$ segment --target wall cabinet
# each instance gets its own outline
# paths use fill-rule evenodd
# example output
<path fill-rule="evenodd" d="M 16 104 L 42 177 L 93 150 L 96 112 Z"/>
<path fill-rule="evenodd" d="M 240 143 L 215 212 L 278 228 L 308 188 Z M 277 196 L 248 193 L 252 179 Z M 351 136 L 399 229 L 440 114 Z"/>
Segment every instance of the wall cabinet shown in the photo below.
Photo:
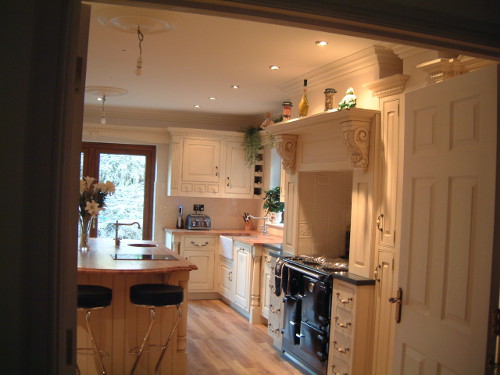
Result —
<path fill-rule="evenodd" d="M 243 134 L 239 132 L 213 131 L 198 129 L 168 128 L 171 136 L 169 166 L 168 193 L 171 196 L 212 197 L 239 198 L 254 198 L 254 185 L 261 187 L 259 179 L 255 180 L 255 174 L 261 173 L 257 169 L 262 170 L 262 165 L 257 168 L 253 166 L 247 166 L 245 160 L 245 153 L 242 146 Z"/>
<path fill-rule="evenodd" d="M 358 286 L 336 279 L 333 287 L 330 341 L 328 365 L 328 375 L 365 375 L 371 373 L 372 346 L 373 318 L 373 285 Z"/>

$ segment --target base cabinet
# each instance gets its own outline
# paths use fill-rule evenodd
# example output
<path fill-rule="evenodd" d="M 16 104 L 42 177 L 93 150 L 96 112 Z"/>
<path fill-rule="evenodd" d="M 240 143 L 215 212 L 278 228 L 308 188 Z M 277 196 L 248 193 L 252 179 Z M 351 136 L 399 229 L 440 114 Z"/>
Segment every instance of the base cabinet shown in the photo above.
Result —
<path fill-rule="evenodd" d="M 192 272 L 190 276 L 189 287 L 189 292 L 216 292 L 216 286 L 214 280 L 216 257 L 215 257 L 218 241 L 218 236 L 205 236 L 186 234 L 175 234 L 173 243 L 175 248 L 177 245 L 180 249 L 180 255 L 197 265 L 198 269 Z"/>
<path fill-rule="evenodd" d="M 267 290 L 266 295 L 262 295 L 263 305 L 263 312 L 264 310 L 264 305 L 265 301 L 268 301 L 267 311 L 268 327 L 268 335 L 273 338 L 273 345 L 276 349 L 281 350 L 282 342 L 282 332 L 283 322 L 282 324 L 283 317 L 282 313 L 283 309 L 283 295 L 277 296 L 275 292 L 275 284 L 274 271 L 276 263 L 276 258 L 266 255 L 264 258 L 264 270 L 268 267 L 270 272 L 268 280 L 265 270 L 264 273 L 263 279 L 269 282 L 265 284 L 265 289 Z M 267 263 L 268 259 L 270 263 Z"/>
<path fill-rule="evenodd" d="M 266 253 L 263 257 L 262 271 L 261 290 L 261 314 L 264 318 L 269 319 L 270 299 L 274 289 L 274 280 L 272 280 L 274 276 L 274 267 L 272 264 L 272 259 L 274 258 L 267 254 Z"/>
<path fill-rule="evenodd" d="M 328 375 L 365 375 L 371 373 L 373 330 L 373 313 L 372 308 L 374 300 L 374 285 L 357 286 L 335 279 L 333 288 L 331 322 L 330 343 L 328 364 Z"/>
<path fill-rule="evenodd" d="M 234 288 L 234 295 L 233 302 L 246 311 L 249 311 L 250 299 L 250 284 L 251 250 L 251 246 L 235 242 L 233 251 L 234 257 L 234 267 L 235 271 Z"/>
<path fill-rule="evenodd" d="M 229 300 L 231 300 L 234 293 L 233 286 L 234 285 L 233 280 L 233 261 L 226 258 L 220 255 L 219 266 L 219 273 L 218 288 L 218 292 L 224 297 Z"/>

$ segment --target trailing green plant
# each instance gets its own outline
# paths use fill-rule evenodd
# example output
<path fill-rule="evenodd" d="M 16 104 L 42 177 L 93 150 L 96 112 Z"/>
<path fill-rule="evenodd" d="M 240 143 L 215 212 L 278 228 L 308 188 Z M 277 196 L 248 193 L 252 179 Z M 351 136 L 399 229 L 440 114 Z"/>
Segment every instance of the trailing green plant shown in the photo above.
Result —
<path fill-rule="evenodd" d="M 264 203 L 263 208 L 267 210 L 266 211 L 267 213 L 272 212 L 283 212 L 284 210 L 284 203 L 280 201 L 280 187 L 278 186 L 274 188 L 269 190 L 268 191 L 264 190 L 265 195 L 263 199 Z"/>
<path fill-rule="evenodd" d="M 245 152 L 245 159 L 248 166 L 252 166 L 258 159 L 258 154 L 262 147 L 262 143 L 260 133 L 260 129 L 256 127 L 248 126 L 244 131 L 244 138 L 242 144 L 244 148 Z"/>

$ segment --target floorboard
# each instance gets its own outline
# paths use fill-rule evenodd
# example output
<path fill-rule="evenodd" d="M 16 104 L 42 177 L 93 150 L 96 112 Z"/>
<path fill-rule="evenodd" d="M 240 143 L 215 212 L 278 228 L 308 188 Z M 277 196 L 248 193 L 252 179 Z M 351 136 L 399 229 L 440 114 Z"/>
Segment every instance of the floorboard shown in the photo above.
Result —
<path fill-rule="evenodd" d="M 250 325 L 248 321 L 220 300 L 190 300 L 188 307 L 187 348 L 188 357 L 187 375 L 210 375 L 214 374 L 231 375 L 260 375 L 269 374 L 298 375 L 302 373 L 280 357 L 280 353 L 272 346 L 272 338 L 267 335 L 267 328 L 263 325 Z"/>

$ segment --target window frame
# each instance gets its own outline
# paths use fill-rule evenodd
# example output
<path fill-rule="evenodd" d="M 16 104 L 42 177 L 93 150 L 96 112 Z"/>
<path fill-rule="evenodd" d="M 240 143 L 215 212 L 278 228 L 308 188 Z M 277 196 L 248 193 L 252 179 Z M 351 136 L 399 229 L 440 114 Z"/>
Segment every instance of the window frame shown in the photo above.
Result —
<path fill-rule="evenodd" d="M 146 157 L 145 166 L 145 184 L 142 235 L 142 240 L 151 240 L 153 231 L 153 213 L 154 191 L 155 168 L 156 158 L 156 146 L 152 145 L 143 145 L 123 144 L 92 142 L 82 142 L 81 152 L 83 153 L 83 176 L 90 176 L 98 178 L 99 174 L 99 153 L 131 155 L 142 155 Z M 97 237 L 98 219 L 95 228 L 91 228 L 90 236 Z"/>

